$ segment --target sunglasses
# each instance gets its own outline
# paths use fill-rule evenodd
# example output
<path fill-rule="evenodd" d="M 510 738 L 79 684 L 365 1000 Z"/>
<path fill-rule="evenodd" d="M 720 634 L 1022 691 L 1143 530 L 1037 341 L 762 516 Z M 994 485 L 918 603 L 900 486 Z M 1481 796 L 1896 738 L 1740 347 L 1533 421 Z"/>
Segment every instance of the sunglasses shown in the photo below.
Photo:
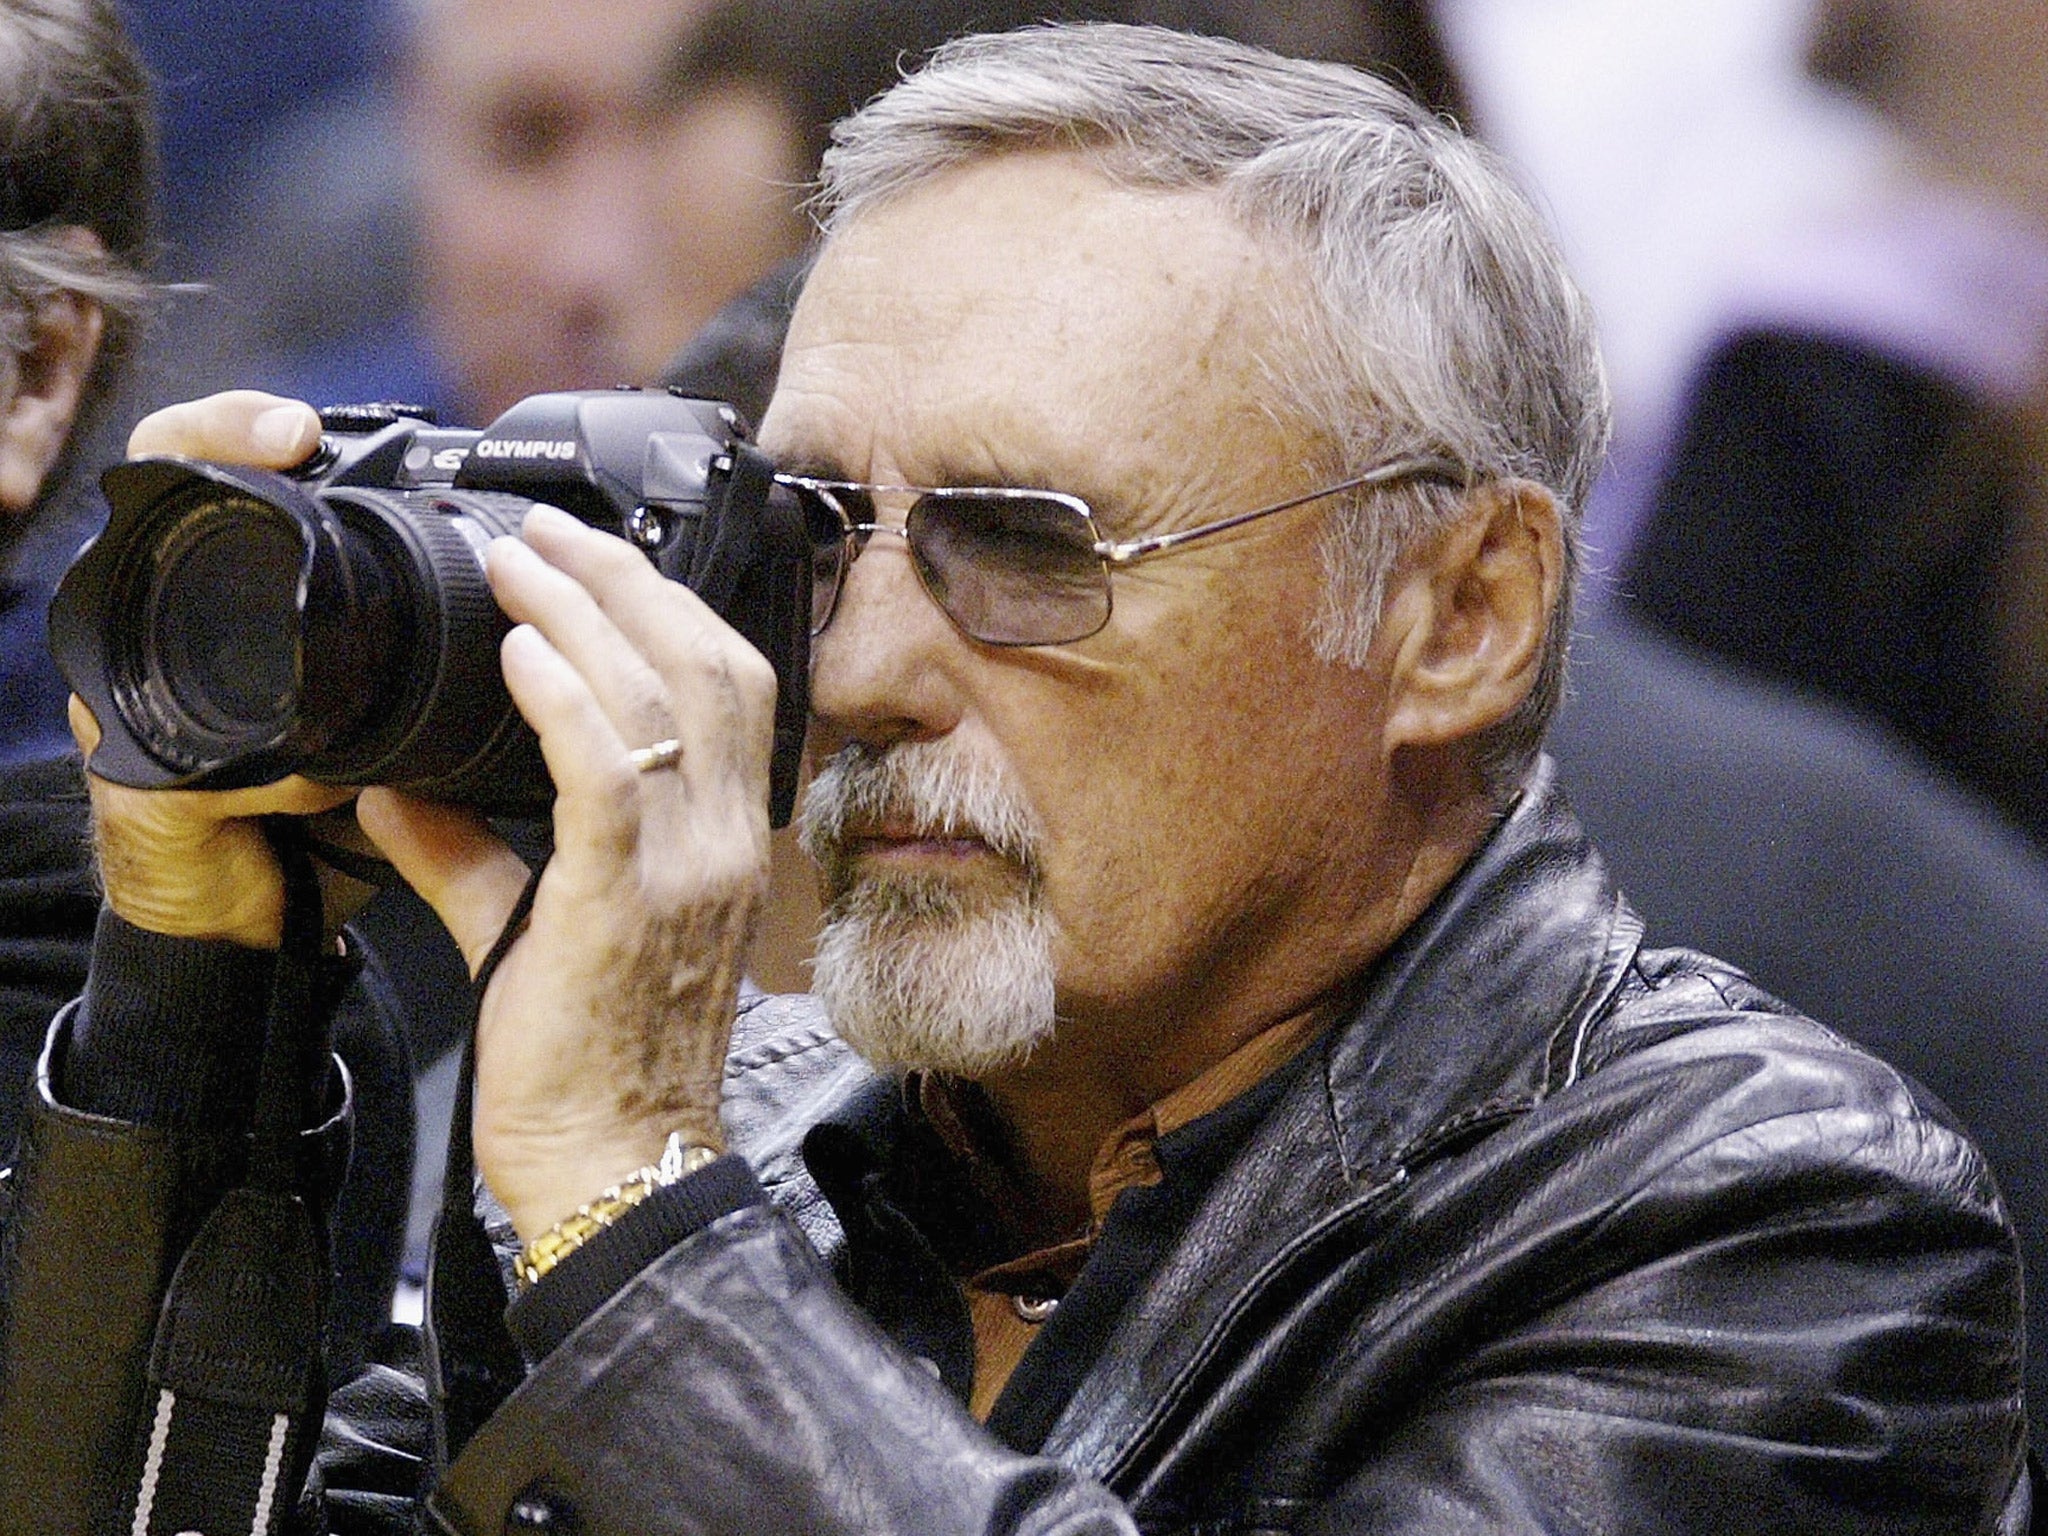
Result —
<path fill-rule="evenodd" d="M 1112 611 L 1111 571 L 1175 550 L 1214 534 L 1338 494 L 1420 477 L 1467 487 L 1471 478 L 1466 468 L 1444 457 L 1409 457 L 1389 461 L 1349 479 L 1293 498 L 1195 527 L 1122 542 L 1103 539 L 1087 502 L 1066 493 L 1012 488 L 917 488 L 779 474 L 774 478 L 797 496 L 806 518 L 813 563 L 812 635 L 829 625 L 853 562 L 877 532 L 904 537 L 923 587 L 952 623 L 971 640 L 995 646 L 1056 645 L 1086 639 L 1106 626 Z M 874 498 L 880 493 L 913 497 L 901 528 L 877 522 Z"/>

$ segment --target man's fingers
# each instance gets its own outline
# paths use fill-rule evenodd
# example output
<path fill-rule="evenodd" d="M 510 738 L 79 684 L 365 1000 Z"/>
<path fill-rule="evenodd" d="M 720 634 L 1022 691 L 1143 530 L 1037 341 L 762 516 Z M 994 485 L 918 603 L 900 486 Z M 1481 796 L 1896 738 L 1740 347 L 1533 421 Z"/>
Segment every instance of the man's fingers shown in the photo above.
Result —
<path fill-rule="evenodd" d="M 559 509 L 543 504 L 532 507 L 521 522 L 522 537 L 549 562 L 589 586 L 603 585 L 621 575 L 642 572 L 662 580 L 642 553 L 616 536 L 600 532 Z"/>
<path fill-rule="evenodd" d="M 599 534 L 556 510 L 545 506 L 532 509 L 523 526 L 528 543 L 552 565 L 584 586 L 611 626 L 649 662 L 670 688 L 692 689 L 707 681 L 742 691 L 721 701 L 758 706 L 759 719 L 744 722 L 742 730 L 765 730 L 774 698 L 773 670 L 762 656 L 730 630 L 694 592 L 659 575 L 640 554 L 616 538 Z"/>
<path fill-rule="evenodd" d="M 522 714 L 539 735 L 545 763 L 558 792 L 553 810 L 558 854 L 582 848 L 623 855 L 638 842 L 639 814 L 634 776 L 626 761 L 628 746 L 583 677 L 535 627 L 521 624 L 508 634 L 501 651 L 506 686 Z"/>
<path fill-rule="evenodd" d="M 236 390 L 166 407 L 142 419 L 129 437 L 128 451 L 131 456 L 166 453 L 279 469 L 288 468 L 303 461 L 319 443 L 319 416 L 306 404 L 258 391 Z"/>
<path fill-rule="evenodd" d="M 547 565 L 575 581 L 614 628 L 666 675 L 703 653 L 703 639 L 724 629 L 722 622 L 689 588 L 660 575 L 641 553 L 620 539 L 595 531 L 556 509 L 544 505 L 532 508 L 521 526 L 525 540 Z"/>
<path fill-rule="evenodd" d="M 537 630 L 598 699 L 622 741 L 653 740 L 673 734 L 672 701 L 665 681 L 604 611 L 594 593 L 570 574 L 554 566 L 516 539 L 495 542 L 488 561 L 495 593 L 508 616 Z M 663 580 L 620 540 L 609 540 L 630 560 L 638 562 L 653 582 Z"/>
<path fill-rule="evenodd" d="M 390 863 L 441 918 L 474 974 L 497 940 L 530 875 L 524 861 L 492 833 L 481 815 L 472 810 L 420 800 L 387 789 L 364 790 L 357 804 L 358 822 Z"/>
<path fill-rule="evenodd" d="M 770 664 L 687 589 L 661 576 L 635 549 L 548 507 L 530 511 L 524 526 L 528 548 L 508 539 L 493 547 L 493 579 L 502 603 L 514 617 L 533 623 L 594 691 L 622 742 L 635 747 L 675 736 L 717 746 L 693 759 L 692 775 L 715 765 L 723 772 L 751 772 L 757 754 L 764 765 L 776 683 Z"/>

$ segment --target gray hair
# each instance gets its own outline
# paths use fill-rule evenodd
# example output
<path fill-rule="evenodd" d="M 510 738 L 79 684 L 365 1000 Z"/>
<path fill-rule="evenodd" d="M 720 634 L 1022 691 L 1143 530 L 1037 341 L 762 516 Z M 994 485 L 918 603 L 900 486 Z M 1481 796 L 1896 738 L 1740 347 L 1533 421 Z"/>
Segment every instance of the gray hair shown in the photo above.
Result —
<path fill-rule="evenodd" d="M 1579 554 L 1580 508 L 1606 448 L 1609 402 L 1589 308 L 1543 221 L 1494 155 L 1381 80 L 1341 65 L 1293 60 L 1235 43 L 1152 28 L 1084 24 L 964 38 L 940 49 L 927 66 L 836 127 L 815 205 L 827 233 L 949 168 L 997 153 L 1032 149 L 1080 152 L 1119 185 L 1166 190 L 1212 188 L 1245 225 L 1302 253 L 1310 292 L 1278 354 L 1265 360 L 1280 408 L 1309 430 L 1327 475 L 1340 479 L 1396 454 L 1444 454 L 1467 466 L 1475 480 L 1529 480 L 1551 491 L 1562 509 L 1567 559 L 1537 684 L 1522 705 L 1479 742 L 1481 771 L 1496 797 L 1512 793 L 1561 701 Z M 1325 540 L 1326 596 L 1312 633 L 1319 655 L 1358 664 L 1371 644 L 1391 571 L 1403 552 L 1456 517 L 1465 493 L 1415 482 L 1353 503 Z"/>

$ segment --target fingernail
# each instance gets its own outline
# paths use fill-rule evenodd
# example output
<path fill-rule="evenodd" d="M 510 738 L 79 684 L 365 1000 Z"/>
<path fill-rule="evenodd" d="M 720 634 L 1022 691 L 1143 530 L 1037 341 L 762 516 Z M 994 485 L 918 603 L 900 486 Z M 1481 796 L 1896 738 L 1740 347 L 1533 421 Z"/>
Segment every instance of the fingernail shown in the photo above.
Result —
<path fill-rule="evenodd" d="M 256 445 L 265 453 L 281 457 L 298 453 L 306 437 L 307 413 L 302 406 L 279 406 L 265 410 L 254 419 L 251 430 Z"/>
<path fill-rule="evenodd" d="M 553 524 L 558 527 L 575 524 L 579 521 L 564 511 L 548 503 L 534 503 L 525 515 L 525 524 L 529 526 L 537 524 L 543 527 Z"/>
<path fill-rule="evenodd" d="M 518 624 L 509 629 L 501 644 L 501 653 L 510 652 L 545 644 L 544 639 L 531 624 Z"/>
<path fill-rule="evenodd" d="M 495 586 L 508 563 L 515 566 L 522 561 L 532 561 L 538 558 L 529 546 L 516 536 L 506 535 L 491 539 L 485 549 L 484 568 L 486 578 Z"/>

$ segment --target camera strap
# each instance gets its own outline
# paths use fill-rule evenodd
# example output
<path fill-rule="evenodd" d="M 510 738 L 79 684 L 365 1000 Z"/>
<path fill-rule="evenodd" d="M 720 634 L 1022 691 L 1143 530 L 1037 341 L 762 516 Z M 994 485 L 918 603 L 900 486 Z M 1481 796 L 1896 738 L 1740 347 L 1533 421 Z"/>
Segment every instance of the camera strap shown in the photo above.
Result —
<path fill-rule="evenodd" d="M 323 907 L 301 825 L 274 817 L 264 823 L 285 875 L 284 930 L 269 1001 L 245 1178 L 212 1209 L 179 1261 L 163 1303 L 149 1361 L 139 1484 L 130 1536 L 172 1536 L 193 1532 L 272 1536 L 282 1528 L 303 1478 L 326 1399 L 321 1345 L 326 1293 L 327 1245 L 300 1186 L 301 1147 L 308 1095 L 324 1054 L 317 993 Z"/>
<path fill-rule="evenodd" d="M 700 530 L 687 570 L 686 583 L 775 666 L 778 682 L 771 763 L 770 820 L 775 827 L 787 825 L 793 810 L 810 707 L 808 692 L 812 553 L 800 506 L 788 492 L 777 489 L 774 463 L 753 444 L 730 444 L 731 474 Z"/>
<path fill-rule="evenodd" d="M 434 1421 L 434 1453 L 420 1493 L 428 1493 L 474 1434 L 525 1377 L 525 1362 L 503 1319 L 508 1297 L 496 1249 L 478 1213 L 472 1133 L 475 1083 L 474 1029 L 464 1044 L 452 1114 L 440 1209 L 433 1234 L 424 1305 L 426 1374 Z M 546 862 L 544 858 L 533 871 L 472 984 L 479 1008 L 497 969 L 526 926 Z"/>

